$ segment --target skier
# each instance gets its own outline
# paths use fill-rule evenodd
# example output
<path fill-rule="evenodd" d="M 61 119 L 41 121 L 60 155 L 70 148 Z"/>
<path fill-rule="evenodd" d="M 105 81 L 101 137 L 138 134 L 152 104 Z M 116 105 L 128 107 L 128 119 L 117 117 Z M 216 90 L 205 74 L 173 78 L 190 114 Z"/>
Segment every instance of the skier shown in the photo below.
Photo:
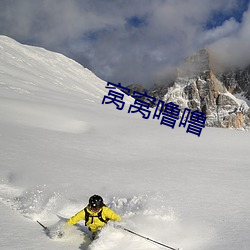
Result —
<path fill-rule="evenodd" d="M 112 210 L 110 208 L 106 207 L 101 196 L 97 195 L 94 195 L 89 198 L 89 203 L 86 207 L 70 218 L 67 222 L 67 224 L 71 225 L 75 224 L 81 220 L 85 220 L 85 224 L 89 229 L 92 233 L 92 238 L 94 239 L 97 235 L 101 228 L 105 226 L 105 225 L 109 220 L 121 222 L 121 217 Z"/>

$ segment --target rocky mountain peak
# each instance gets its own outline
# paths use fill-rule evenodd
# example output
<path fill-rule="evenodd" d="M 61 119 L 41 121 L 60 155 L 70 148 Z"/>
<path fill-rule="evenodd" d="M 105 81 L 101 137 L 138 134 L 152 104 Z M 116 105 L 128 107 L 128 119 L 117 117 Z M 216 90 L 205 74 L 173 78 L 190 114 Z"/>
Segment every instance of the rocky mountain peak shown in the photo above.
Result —
<path fill-rule="evenodd" d="M 178 67 L 175 81 L 170 85 L 155 86 L 148 91 L 149 94 L 167 102 L 173 102 L 179 105 L 182 111 L 186 108 L 193 110 L 199 110 L 207 115 L 206 126 L 217 127 L 243 129 L 250 129 L 250 108 L 245 100 L 238 97 L 240 93 L 246 98 L 250 98 L 250 66 L 246 69 L 221 73 L 215 73 L 211 58 L 208 50 L 203 49 L 189 57 Z M 234 94 L 238 94 L 237 98 Z"/>
<path fill-rule="evenodd" d="M 233 94 L 236 89 L 243 91 L 242 90 L 241 86 L 245 86 L 249 79 L 241 77 L 237 74 L 233 73 L 227 73 L 228 78 L 223 75 L 221 75 L 224 80 L 220 78 L 213 72 L 209 53 L 206 49 L 202 49 L 187 59 L 179 68 L 177 77 L 173 85 L 168 90 L 164 97 L 165 102 L 176 102 L 183 109 L 187 107 L 193 110 L 199 110 L 206 114 L 207 119 L 206 124 L 207 126 L 218 127 L 244 129 L 250 128 L 250 109 L 245 101 L 237 98 Z M 246 76 L 246 74 L 241 73 L 241 76 Z M 229 90 L 233 88 L 233 92 Z"/>
<path fill-rule="evenodd" d="M 177 72 L 177 77 L 193 77 L 197 75 L 200 75 L 205 74 L 209 69 L 210 71 L 210 65 L 209 52 L 205 49 L 201 49 L 201 50 L 189 57 L 178 67 Z"/>

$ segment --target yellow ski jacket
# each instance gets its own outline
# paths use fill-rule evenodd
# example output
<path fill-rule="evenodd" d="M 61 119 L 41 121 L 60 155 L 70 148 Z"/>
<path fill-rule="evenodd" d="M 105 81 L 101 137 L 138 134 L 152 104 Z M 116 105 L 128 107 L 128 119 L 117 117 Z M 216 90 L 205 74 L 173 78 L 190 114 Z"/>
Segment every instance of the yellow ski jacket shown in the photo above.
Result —
<path fill-rule="evenodd" d="M 103 222 L 109 220 L 121 222 L 121 217 L 112 210 L 109 208 L 105 206 L 103 206 L 99 211 L 95 212 L 91 211 L 88 207 L 85 208 L 89 214 L 89 216 L 88 221 L 85 221 L 86 224 L 92 233 L 95 233 L 107 223 Z M 73 216 L 67 221 L 67 225 L 68 224 L 74 225 L 75 224 L 81 220 L 85 220 L 85 210 L 83 209 Z M 98 217 L 99 214 L 100 216 L 100 210 L 101 212 L 101 217 L 104 221 L 101 221 Z"/>

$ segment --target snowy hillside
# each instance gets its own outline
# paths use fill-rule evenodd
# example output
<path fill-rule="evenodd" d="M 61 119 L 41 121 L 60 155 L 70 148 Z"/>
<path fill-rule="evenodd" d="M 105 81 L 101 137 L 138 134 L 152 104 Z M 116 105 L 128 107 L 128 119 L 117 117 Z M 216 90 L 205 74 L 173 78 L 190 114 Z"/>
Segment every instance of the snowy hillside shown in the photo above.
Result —
<path fill-rule="evenodd" d="M 99 238 L 92 244 L 84 234 L 84 223 L 71 228 L 62 239 L 50 239 L 36 222 L 37 219 L 52 228 L 60 220 L 58 215 L 68 219 L 87 204 L 89 196 L 96 193 L 102 195 L 107 205 L 123 217 L 122 226 L 155 240 L 175 248 L 180 247 L 186 250 L 248 250 L 250 246 L 250 203 L 249 199 L 250 191 L 249 145 L 250 137 L 249 132 L 208 128 L 203 129 L 200 137 L 186 132 L 184 128 L 161 126 L 158 120 L 142 119 L 141 114 L 126 113 L 133 100 L 125 96 L 126 105 L 123 110 L 117 110 L 113 104 L 101 104 L 104 96 L 108 91 L 105 87 L 106 83 L 75 62 L 61 55 L 39 48 L 22 45 L 7 37 L 0 36 L 0 211 L 2 215 L 0 227 L 0 250 L 29 249 L 136 250 L 165 249 L 160 246 L 122 230 L 109 225 L 103 230 Z"/>

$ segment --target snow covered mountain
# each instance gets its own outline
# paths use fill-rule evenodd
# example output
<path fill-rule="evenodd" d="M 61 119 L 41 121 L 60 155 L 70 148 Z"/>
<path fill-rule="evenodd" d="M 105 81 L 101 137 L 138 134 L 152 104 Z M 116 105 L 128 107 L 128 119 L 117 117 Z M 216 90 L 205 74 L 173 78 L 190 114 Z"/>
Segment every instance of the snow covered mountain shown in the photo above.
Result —
<path fill-rule="evenodd" d="M 151 250 L 164 248 L 146 240 L 114 227 L 110 224 L 102 230 L 99 238 L 91 243 L 86 234 L 86 228 L 82 222 L 66 231 L 62 239 L 49 239 L 35 220 L 41 221 L 53 231 L 56 225 L 62 224 L 66 221 L 57 216 L 68 218 L 86 206 L 90 196 L 96 193 L 102 195 L 106 204 L 123 217 L 122 226 L 150 238 L 175 248 L 180 247 L 186 250 L 233 250 L 237 249 L 248 250 L 250 245 L 249 235 L 250 201 L 249 142 L 250 134 L 241 131 L 217 129 L 207 127 L 203 129 L 200 137 L 186 132 L 185 128 L 171 128 L 160 124 L 158 120 L 151 119 L 145 120 L 140 113 L 128 113 L 128 106 L 135 101 L 131 98 L 124 95 L 125 105 L 123 110 L 117 110 L 114 104 L 102 104 L 103 97 L 107 94 L 106 83 L 97 77 L 91 72 L 65 56 L 40 48 L 23 45 L 7 37 L 0 36 L 0 211 L 2 216 L 0 226 L 0 248 L 6 250 L 48 249 L 117 250 Z"/>
<path fill-rule="evenodd" d="M 242 98 L 246 98 L 247 102 L 250 103 L 250 66 L 248 66 L 248 67 L 240 69 L 239 67 L 238 69 L 226 70 L 225 72 L 216 74 L 219 80 L 223 82 L 225 85 L 228 91 L 233 94 L 238 95 Z"/>
<path fill-rule="evenodd" d="M 172 101 L 176 101 L 183 110 L 186 106 L 192 110 L 199 110 L 206 114 L 207 120 L 206 122 L 208 126 L 216 127 L 235 128 L 244 128 L 246 129 L 250 127 L 250 111 L 249 107 L 245 101 L 237 98 L 228 91 L 224 83 L 218 80 L 211 67 L 210 60 L 210 56 L 207 50 L 203 49 L 186 60 L 184 64 L 179 67 L 177 77 L 172 87 L 168 91 L 164 97 L 163 100 L 167 102 Z"/>
<path fill-rule="evenodd" d="M 212 64 L 208 50 L 203 49 L 186 59 L 185 62 L 178 67 L 176 79 L 174 81 L 170 86 L 162 84 L 154 87 L 148 90 L 148 93 L 153 96 L 166 102 L 173 102 L 179 105 L 182 111 L 186 108 L 193 110 L 199 110 L 207 115 L 206 125 L 212 127 L 246 129 L 250 129 L 250 110 L 249 106 L 250 100 L 250 88 L 249 67 L 241 70 L 233 70 L 222 73 L 215 70 Z M 139 86 L 132 85 L 128 87 L 132 89 L 138 89 Z"/>
<path fill-rule="evenodd" d="M 90 71 L 74 61 L 60 54 L 54 53 L 41 48 L 22 45 L 15 41 L 7 37 L 1 36 L 0 45 L 0 68 L 1 104 L 0 111 L 2 111 L 2 119 L 13 120 L 18 123 L 36 127 L 76 133 L 80 133 L 87 129 L 89 125 L 84 119 L 72 118 L 72 111 L 66 108 L 62 110 L 56 108 L 52 109 L 48 104 L 63 101 L 70 107 L 78 100 L 85 110 L 92 106 L 96 102 L 100 103 L 107 92 L 105 88 L 106 83 L 97 77 Z M 68 98 L 69 93 L 76 99 L 71 104 Z M 9 115 L 3 114 L 7 106 L 9 110 Z M 125 101 L 132 102 L 132 99 L 125 97 Z M 32 99 L 33 105 L 29 105 Z"/>

